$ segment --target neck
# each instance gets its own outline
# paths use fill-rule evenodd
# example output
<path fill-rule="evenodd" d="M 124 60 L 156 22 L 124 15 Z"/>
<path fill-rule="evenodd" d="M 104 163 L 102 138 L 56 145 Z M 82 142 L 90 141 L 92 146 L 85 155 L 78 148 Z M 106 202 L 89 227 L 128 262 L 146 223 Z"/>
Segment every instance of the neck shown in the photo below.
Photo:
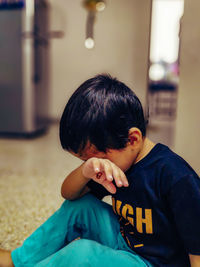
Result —
<path fill-rule="evenodd" d="M 138 162 L 148 155 L 149 153 L 153 148 L 155 145 L 155 143 L 154 143 L 146 137 L 144 137 L 144 140 L 141 146 L 141 147 L 140 151 L 139 151 L 135 161 L 136 164 Z"/>

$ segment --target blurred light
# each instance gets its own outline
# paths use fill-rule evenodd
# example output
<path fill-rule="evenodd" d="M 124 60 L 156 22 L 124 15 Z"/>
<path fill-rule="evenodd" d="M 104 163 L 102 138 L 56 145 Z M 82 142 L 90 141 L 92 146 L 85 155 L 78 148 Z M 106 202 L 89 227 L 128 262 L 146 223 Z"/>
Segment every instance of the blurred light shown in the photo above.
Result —
<path fill-rule="evenodd" d="M 165 0 L 155 0 L 151 2 L 153 3 L 152 10 L 151 42 L 150 51 L 150 56 L 151 62 L 157 62 L 161 60 L 166 61 L 164 62 L 172 63 L 176 61 L 178 57 L 179 49 L 179 40 L 180 20 L 183 14 L 184 6 L 184 0 L 163 1 Z"/>
<path fill-rule="evenodd" d="M 88 37 L 85 41 L 85 47 L 89 49 L 92 49 L 94 46 L 94 40 L 93 39 L 89 37 L 89 39 Z"/>
<path fill-rule="evenodd" d="M 102 1 L 103 2 L 98 2 L 96 5 L 96 10 L 99 11 L 99 12 L 104 10 L 106 6 L 104 2 Z"/>
<path fill-rule="evenodd" d="M 27 0 L 26 3 L 26 16 L 28 16 L 32 17 L 34 14 L 34 1 L 30 0 Z"/>
<path fill-rule="evenodd" d="M 165 71 L 164 67 L 160 64 L 152 64 L 149 70 L 149 75 L 150 79 L 154 81 L 158 81 L 163 79 L 165 75 Z"/>

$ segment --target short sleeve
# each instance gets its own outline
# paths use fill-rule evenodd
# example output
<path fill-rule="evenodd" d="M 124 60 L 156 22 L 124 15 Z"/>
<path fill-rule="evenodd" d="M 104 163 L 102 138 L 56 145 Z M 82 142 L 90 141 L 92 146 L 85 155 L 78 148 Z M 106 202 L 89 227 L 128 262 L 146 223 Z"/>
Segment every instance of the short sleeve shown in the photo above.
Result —
<path fill-rule="evenodd" d="M 177 182 L 173 185 L 171 189 L 168 197 L 169 205 L 170 205 L 175 222 L 175 224 L 185 247 L 186 251 L 191 254 L 200 255 L 200 178 L 196 174 L 192 174 L 183 177 Z"/>
<path fill-rule="evenodd" d="M 92 180 L 90 180 L 87 184 L 87 185 L 91 191 L 91 193 L 97 197 L 98 199 L 102 199 L 104 197 L 108 195 L 110 195 L 110 193 L 101 185 L 97 183 Z"/>

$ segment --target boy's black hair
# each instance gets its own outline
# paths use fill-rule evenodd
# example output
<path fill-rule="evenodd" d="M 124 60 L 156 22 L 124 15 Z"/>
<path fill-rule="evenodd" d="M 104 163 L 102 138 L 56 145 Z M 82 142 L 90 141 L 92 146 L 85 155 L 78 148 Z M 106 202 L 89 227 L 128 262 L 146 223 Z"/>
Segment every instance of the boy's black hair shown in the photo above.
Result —
<path fill-rule="evenodd" d="M 75 91 L 69 100 L 65 108 L 60 121 L 60 139 L 62 147 L 67 150 L 76 153 L 80 153 L 85 147 L 88 142 L 96 147 L 98 151 L 106 152 L 109 148 L 116 149 L 121 149 L 125 147 L 128 141 L 128 132 L 131 127 L 136 127 L 140 129 L 144 137 L 146 133 L 146 126 L 142 106 L 134 92 L 123 83 L 107 74 L 103 74 L 87 80 Z"/>

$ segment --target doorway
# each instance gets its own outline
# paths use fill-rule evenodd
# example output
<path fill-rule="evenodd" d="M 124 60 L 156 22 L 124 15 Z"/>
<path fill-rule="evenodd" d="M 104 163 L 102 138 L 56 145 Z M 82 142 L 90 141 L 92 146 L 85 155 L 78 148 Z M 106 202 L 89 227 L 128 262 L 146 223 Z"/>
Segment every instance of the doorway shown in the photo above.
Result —
<path fill-rule="evenodd" d="M 149 75 L 147 95 L 148 117 L 149 123 L 148 132 L 151 138 L 155 142 L 161 142 L 173 148 L 174 140 L 174 130 L 175 126 L 179 79 L 179 51 L 181 42 L 180 41 L 181 21 L 184 10 L 184 0 L 152 0 L 152 7 L 151 33 L 150 44 L 149 67 Z"/>

